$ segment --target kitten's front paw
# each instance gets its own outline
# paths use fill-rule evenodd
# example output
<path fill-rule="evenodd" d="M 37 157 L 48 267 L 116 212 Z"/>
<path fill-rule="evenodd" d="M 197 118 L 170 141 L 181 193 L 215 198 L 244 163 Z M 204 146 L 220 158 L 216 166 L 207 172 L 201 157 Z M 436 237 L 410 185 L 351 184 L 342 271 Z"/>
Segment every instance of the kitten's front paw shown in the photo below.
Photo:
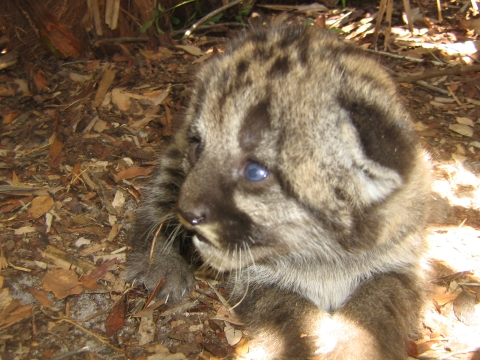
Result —
<path fill-rule="evenodd" d="M 167 254 L 163 254 L 155 259 L 152 265 L 149 261 L 149 254 L 141 253 L 134 253 L 129 255 L 127 262 L 127 266 L 125 278 L 126 282 L 131 282 L 136 281 L 144 284 L 150 292 L 154 290 L 160 281 L 164 279 L 164 284 L 157 294 L 157 298 L 163 299 L 164 298 L 168 301 L 178 301 L 193 290 L 195 285 L 195 279 L 192 271 L 185 260 L 179 254 L 173 253 Z"/>

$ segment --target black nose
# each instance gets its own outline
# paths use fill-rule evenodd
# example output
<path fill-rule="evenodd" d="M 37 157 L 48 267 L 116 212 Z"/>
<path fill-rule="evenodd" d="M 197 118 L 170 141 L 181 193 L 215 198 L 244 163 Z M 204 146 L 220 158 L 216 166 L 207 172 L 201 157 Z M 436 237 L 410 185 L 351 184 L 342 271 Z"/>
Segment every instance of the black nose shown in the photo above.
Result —
<path fill-rule="evenodd" d="M 189 209 L 180 208 L 179 211 L 180 215 L 193 226 L 197 225 L 208 220 L 208 211 L 205 207 L 201 206 L 195 206 Z"/>

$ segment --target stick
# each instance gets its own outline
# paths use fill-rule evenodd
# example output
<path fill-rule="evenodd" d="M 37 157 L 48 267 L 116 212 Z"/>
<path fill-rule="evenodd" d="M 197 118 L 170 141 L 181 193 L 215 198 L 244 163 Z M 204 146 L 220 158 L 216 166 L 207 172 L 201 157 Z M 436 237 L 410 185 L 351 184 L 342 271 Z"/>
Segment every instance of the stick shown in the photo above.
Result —
<path fill-rule="evenodd" d="M 470 66 L 457 66 L 444 69 L 440 70 L 436 70 L 428 71 L 422 74 L 413 76 L 406 76 L 402 77 L 400 76 L 393 79 L 397 82 L 404 83 L 409 83 L 436 77 L 441 77 L 447 75 L 457 75 L 465 73 L 474 72 L 480 72 L 480 65 L 472 65 Z"/>
<path fill-rule="evenodd" d="M 187 37 L 199 26 L 208 20 L 227 9 L 232 7 L 243 2 L 243 0 L 235 0 L 219 8 L 208 14 L 194 24 L 187 30 L 182 38 L 183 39 Z"/>
<path fill-rule="evenodd" d="M 409 61 L 411 62 L 420 63 L 427 62 L 427 60 L 416 58 L 399 55 L 398 55 L 383 51 L 377 51 L 369 49 L 362 49 L 365 51 L 387 57 L 390 57 L 399 60 Z M 436 61 L 428 61 L 435 65 L 442 66 L 446 65 L 445 64 L 444 62 Z"/>

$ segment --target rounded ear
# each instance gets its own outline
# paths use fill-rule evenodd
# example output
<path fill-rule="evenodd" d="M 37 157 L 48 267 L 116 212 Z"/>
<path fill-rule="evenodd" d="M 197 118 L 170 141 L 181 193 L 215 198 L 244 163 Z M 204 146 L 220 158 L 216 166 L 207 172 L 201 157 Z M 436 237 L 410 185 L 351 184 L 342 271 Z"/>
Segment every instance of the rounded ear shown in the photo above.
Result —
<path fill-rule="evenodd" d="M 365 165 L 360 168 L 356 168 L 352 169 L 353 175 L 352 173 L 353 180 L 358 183 L 357 187 L 358 205 L 368 206 L 383 201 L 402 186 L 402 177 L 394 170 L 377 164 L 370 160 L 367 160 Z"/>
<path fill-rule="evenodd" d="M 304 157 L 301 161 L 284 166 L 282 170 L 282 179 L 285 183 L 289 192 L 301 202 L 310 208 L 327 213 L 337 213 L 346 209 L 346 207 L 362 209 L 384 201 L 392 194 L 403 186 L 402 176 L 395 170 L 385 167 L 361 156 L 361 164 L 354 160 L 348 164 L 338 164 L 329 163 L 325 157 L 317 157 L 313 155 L 309 157 Z"/>

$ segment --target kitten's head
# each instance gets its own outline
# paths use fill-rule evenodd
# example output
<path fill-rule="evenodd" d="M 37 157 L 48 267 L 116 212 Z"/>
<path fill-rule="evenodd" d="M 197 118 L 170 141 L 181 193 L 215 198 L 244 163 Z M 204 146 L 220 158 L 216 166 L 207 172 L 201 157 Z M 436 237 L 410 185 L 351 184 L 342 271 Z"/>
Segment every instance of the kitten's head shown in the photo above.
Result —
<path fill-rule="evenodd" d="M 186 126 L 179 136 L 185 148 L 186 179 L 182 185 L 177 206 L 182 223 L 195 232 L 194 243 L 205 261 L 217 269 L 226 270 L 286 255 L 310 251 L 330 259 L 346 251 L 374 246 L 381 231 L 379 223 L 386 216 L 382 210 L 385 203 L 408 182 L 417 157 L 415 138 L 389 79 L 375 62 L 366 58 L 360 51 L 314 29 L 292 27 L 270 30 L 258 30 L 235 42 L 225 52 L 208 63 L 199 73 L 190 106 L 187 112 Z"/>

